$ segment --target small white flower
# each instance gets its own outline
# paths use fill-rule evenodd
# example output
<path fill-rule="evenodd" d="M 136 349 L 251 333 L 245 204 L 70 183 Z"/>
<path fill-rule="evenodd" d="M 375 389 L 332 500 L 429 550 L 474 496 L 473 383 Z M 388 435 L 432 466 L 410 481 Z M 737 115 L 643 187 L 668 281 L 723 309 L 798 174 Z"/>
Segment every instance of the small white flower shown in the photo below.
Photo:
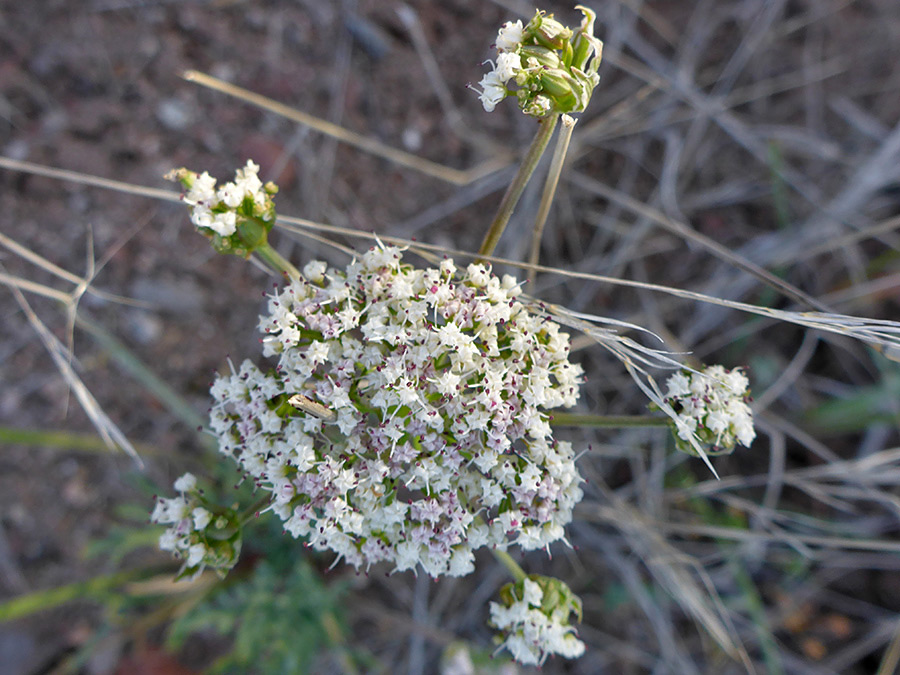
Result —
<path fill-rule="evenodd" d="M 207 550 L 206 546 L 201 543 L 192 545 L 188 549 L 186 563 L 188 567 L 193 567 L 199 565 L 202 561 L 206 554 Z"/>
<path fill-rule="evenodd" d="M 223 202 L 228 206 L 232 208 L 238 207 L 243 201 L 245 193 L 244 190 L 233 182 L 228 182 L 218 189 L 217 196 L 219 201 Z"/>
<path fill-rule="evenodd" d="M 164 531 L 160 536 L 158 541 L 158 545 L 161 551 L 176 552 L 178 545 L 179 535 L 171 528 Z"/>
<path fill-rule="evenodd" d="M 214 219 L 214 215 L 206 206 L 198 205 L 192 211 L 191 220 L 194 225 L 199 228 L 205 228 L 212 229 Z"/>
<path fill-rule="evenodd" d="M 324 275 L 328 265 L 324 261 L 313 260 L 308 263 L 303 269 L 303 274 L 311 283 L 320 284 L 324 282 Z"/>
<path fill-rule="evenodd" d="M 205 530 L 211 519 L 211 513 L 206 509 L 202 507 L 196 507 L 191 514 L 195 530 Z"/>
<path fill-rule="evenodd" d="M 504 23 L 499 30 L 495 45 L 500 51 L 508 51 L 515 50 L 523 40 L 524 34 L 524 28 L 521 20 Z"/>
<path fill-rule="evenodd" d="M 486 112 L 491 112 L 495 109 L 496 105 L 508 95 L 508 91 L 503 81 L 495 70 L 484 75 L 482 79 L 479 83 L 482 89 L 479 95 L 479 98 Z"/>
<path fill-rule="evenodd" d="M 243 201 L 244 195 L 249 195 L 260 204 L 260 198 L 264 198 L 262 191 L 263 185 L 261 181 L 258 177 L 259 165 L 249 159 L 243 169 L 239 169 L 236 173 L 235 183 L 242 193 L 241 201 Z"/>
<path fill-rule="evenodd" d="M 668 390 L 667 395 L 669 397 L 678 397 L 690 394 L 690 381 L 684 372 L 677 372 L 670 377 L 667 381 Z"/>
<path fill-rule="evenodd" d="M 486 286 L 489 280 L 489 271 L 484 265 L 477 263 L 471 263 L 467 269 L 467 280 L 477 287 L 482 287 Z"/>
<path fill-rule="evenodd" d="M 175 490 L 182 493 L 192 490 L 196 485 L 196 477 L 192 474 L 188 472 L 179 477 L 174 483 Z"/>
<path fill-rule="evenodd" d="M 519 55 L 513 52 L 504 52 L 498 55 L 497 64 L 494 72 L 496 73 L 499 80 L 504 83 L 510 79 L 515 77 L 517 72 L 522 68 L 521 59 Z"/>
<path fill-rule="evenodd" d="M 245 167 L 241 170 L 239 170 L 241 177 L 247 177 L 251 175 L 257 175 L 261 167 L 251 159 L 248 159 Z"/>
<path fill-rule="evenodd" d="M 151 522 L 163 524 L 178 524 L 187 517 L 188 509 L 188 504 L 181 496 L 170 499 L 161 498 L 157 500 L 154 510 L 151 515 Z"/>
<path fill-rule="evenodd" d="M 199 204 L 208 204 L 215 199 L 215 191 L 216 179 L 209 175 L 208 172 L 204 173 L 196 177 L 191 188 L 185 196 L 186 203 L 194 205 Z"/>
<path fill-rule="evenodd" d="M 747 391 L 749 385 L 749 381 L 745 374 L 739 369 L 735 369 L 725 374 L 723 380 L 733 394 L 740 395 Z"/>
<path fill-rule="evenodd" d="M 539 607 L 543 597 L 543 592 L 540 586 L 535 582 L 530 579 L 524 579 L 524 591 L 522 600 L 528 605 L 532 607 Z"/>
<path fill-rule="evenodd" d="M 223 237 L 232 235 L 236 230 L 236 214 L 232 211 L 229 211 L 216 214 L 208 227 Z"/>

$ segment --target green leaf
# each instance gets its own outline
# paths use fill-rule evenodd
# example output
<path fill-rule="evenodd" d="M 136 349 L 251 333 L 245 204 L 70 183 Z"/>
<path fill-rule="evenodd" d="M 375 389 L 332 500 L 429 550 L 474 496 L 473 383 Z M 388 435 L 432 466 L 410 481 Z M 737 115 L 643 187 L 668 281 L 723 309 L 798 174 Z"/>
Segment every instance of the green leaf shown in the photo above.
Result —
<path fill-rule="evenodd" d="M 279 560 L 277 553 L 258 565 L 249 577 L 235 584 L 226 584 L 175 622 L 169 634 L 169 642 L 174 648 L 182 644 L 193 631 L 212 629 L 231 639 L 232 650 L 219 659 L 210 671 L 218 673 L 243 672 L 285 673 L 308 672 L 309 666 L 324 647 L 335 646 L 342 638 L 342 623 L 339 618 L 340 600 L 343 590 L 341 586 L 326 586 L 310 564 L 297 558 L 295 547 L 292 558 Z"/>
<path fill-rule="evenodd" d="M 865 430 L 872 425 L 878 423 L 899 425 L 900 421 L 900 411 L 897 406 L 900 399 L 900 373 L 897 368 L 888 367 L 881 382 L 876 385 L 858 388 L 853 394 L 845 398 L 830 400 L 809 411 L 804 421 L 819 432 L 845 433 Z"/>

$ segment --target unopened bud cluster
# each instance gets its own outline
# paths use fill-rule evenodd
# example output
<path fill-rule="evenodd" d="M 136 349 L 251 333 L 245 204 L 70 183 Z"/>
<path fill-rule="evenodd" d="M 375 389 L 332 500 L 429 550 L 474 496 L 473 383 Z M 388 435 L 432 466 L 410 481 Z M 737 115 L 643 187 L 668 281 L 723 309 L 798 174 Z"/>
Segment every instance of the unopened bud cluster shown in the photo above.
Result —
<path fill-rule="evenodd" d="M 260 318 L 265 355 L 279 358 L 276 369 L 264 373 L 247 360 L 235 374 L 218 378 L 212 388 L 211 426 L 222 452 L 233 458 L 261 490 L 271 491 L 273 508 L 291 535 L 306 538 L 315 550 L 331 550 L 359 569 L 385 560 L 400 571 L 422 566 L 430 576 L 467 574 L 473 570 L 473 551 L 486 545 L 505 550 L 512 542 L 527 550 L 541 548 L 560 538 L 582 494 L 570 444 L 553 439 L 545 409 L 575 405 L 582 369 L 568 361 L 569 340 L 556 323 L 529 310 L 517 297 L 520 289 L 512 276 L 497 277 L 486 267 L 475 263 L 459 274 L 451 259 L 424 271 L 403 263 L 399 248 L 376 246 L 341 271 L 316 261 L 306 266 L 301 277 L 270 298 L 268 315 Z"/>
<path fill-rule="evenodd" d="M 208 237 L 217 251 L 247 257 L 257 248 L 267 242 L 267 236 L 275 221 L 275 212 L 273 198 L 278 188 L 271 182 L 263 184 L 258 176 L 259 166 L 249 159 L 245 167 L 236 171 L 235 179 L 218 187 L 216 179 L 205 172 L 199 174 L 184 168 L 176 169 L 165 175 L 166 179 L 179 182 L 186 191 L 182 200 L 191 207 L 191 220 L 201 233 Z"/>
<path fill-rule="evenodd" d="M 599 82 L 598 70 L 602 51 L 602 42 L 593 36 L 594 12 L 582 6 L 577 6 L 584 16 L 580 29 L 574 31 L 554 19 L 552 15 L 539 10 L 524 27 L 521 21 L 507 22 L 500 28 L 495 45 L 498 51 L 496 63 L 492 62 L 493 69 L 480 80 L 481 91 L 479 97 L 486 111 L 491 112 L 498 103 L 508 96 L 514 95 L 522 111 L 528 115 L 540 118 L 552 113 L 582 112 L 586 107 L 593 91 Z M 517 89 L 510 88 L 513 83 Z"/>
<path fill-rule="evenodd" d="M 749 447 L 755 437 L 752 411 L 747 403 L 750 399 L 749 380 L 740 368 L 729 370 L 720 365 L 705 367 L 702 372 L 684 370 L 674 374 L 667 381 L 668 390 L 665 400 L 677 415 L 673 430 L 678 448 L 691 454 L 697 453 L 690 441 L 692 436 L 701 443 L 710 447 L 709 454 L 731 453 L 738 443 Z"/>
<path fill-rule="evenodd" d="M 178 578 L 197 576 L 207 566 L 223 573 L 233 567 L 238 558 L 241 545 L 240 529 L 235 512 L 214 507 L 206 502 L 196 486 L 196 478 L 188 472 L 175 481 L 174 486 L 179 495 L 173 498 L 158 498 L 150 521 L 169 526 L 159 538 L 159 549 L 171 552 L 178 558 L 185 559 Z"/>
<path fill-rule="evenodd" d="M 542 665 L 549 655 L 556 654 L 568 658 L 578 658 L 585 652 L 585 644 L 576 637 L 574 628 L 569 621 L 572 613 L 581 621 L 581 602 L 563 582 L 554 578 L 532 575 L 514 584 L 507 584 L 500 592 L 502 603 L 490 602 L 490 623 L 501 632 L 496 641 L 510 652 L 515 660 L 524 665 Z"/>

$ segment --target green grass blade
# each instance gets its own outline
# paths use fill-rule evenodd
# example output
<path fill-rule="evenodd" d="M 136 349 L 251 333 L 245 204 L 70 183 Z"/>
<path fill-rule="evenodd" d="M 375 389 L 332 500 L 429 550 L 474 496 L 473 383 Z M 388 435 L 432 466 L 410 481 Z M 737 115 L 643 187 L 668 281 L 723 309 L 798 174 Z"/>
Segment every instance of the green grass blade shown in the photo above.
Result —
<path fill-rule="evenodd" d="M 89 580 L 70 584 L 50 589 L 39 590 L 15 597 L 0 603 L 0 621 L 9 621 L 45 610 L 54 608 L 75 600 L 90 600 L 101 601 L 110 595 L 112 591 L 127 582 L 146 576 L 151 570 L 150 569 L 131 570 L 95 577 Z"/>
<path fill-rule="evenodd" d="M 13 445 L 34 446 L 86 452 L 109 452 L 110 448 L 102 438 L 95 434 L 74 432 L 62 430 L 50 430 L 28 429 L 0 426 L 0 445 Z M 155 447 L 148 445 L 135 444 L 141 454 L 159 454 Z"/>

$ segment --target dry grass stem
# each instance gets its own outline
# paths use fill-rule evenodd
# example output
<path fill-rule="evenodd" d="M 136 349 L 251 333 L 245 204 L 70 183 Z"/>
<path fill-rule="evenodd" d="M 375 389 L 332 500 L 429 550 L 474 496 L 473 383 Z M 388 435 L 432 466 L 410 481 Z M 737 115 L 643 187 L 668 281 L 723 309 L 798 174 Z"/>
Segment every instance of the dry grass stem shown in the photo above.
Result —
<path fill-rule="evenodd" d="M 131 457 L 140 468 L 144 466 L 133 445 L 108 416 L 78 376 L 71 363 L 72 356 L 33 311 L 30 305 L 17 286 L 8 283 L 7 285 L 19 306 L 51 357 L 56 367 L 76 397 L 86 414 L 110 449 L 119 448 Z"/>
<path fill-rule="evenodd" d="M 198 71 L 188 70 L 181 75 L 184 79 L 204 86 L 304 125 L 347 144 L 400 165 L 455 185 L 466 185 L 507 165 L 509 161 L 504 158 L 494 158 L 468 170 L 457 170 L 395 148 L 370 137 L 348 130 L 340 126 L 282 104 L 278 102 Z"/>

